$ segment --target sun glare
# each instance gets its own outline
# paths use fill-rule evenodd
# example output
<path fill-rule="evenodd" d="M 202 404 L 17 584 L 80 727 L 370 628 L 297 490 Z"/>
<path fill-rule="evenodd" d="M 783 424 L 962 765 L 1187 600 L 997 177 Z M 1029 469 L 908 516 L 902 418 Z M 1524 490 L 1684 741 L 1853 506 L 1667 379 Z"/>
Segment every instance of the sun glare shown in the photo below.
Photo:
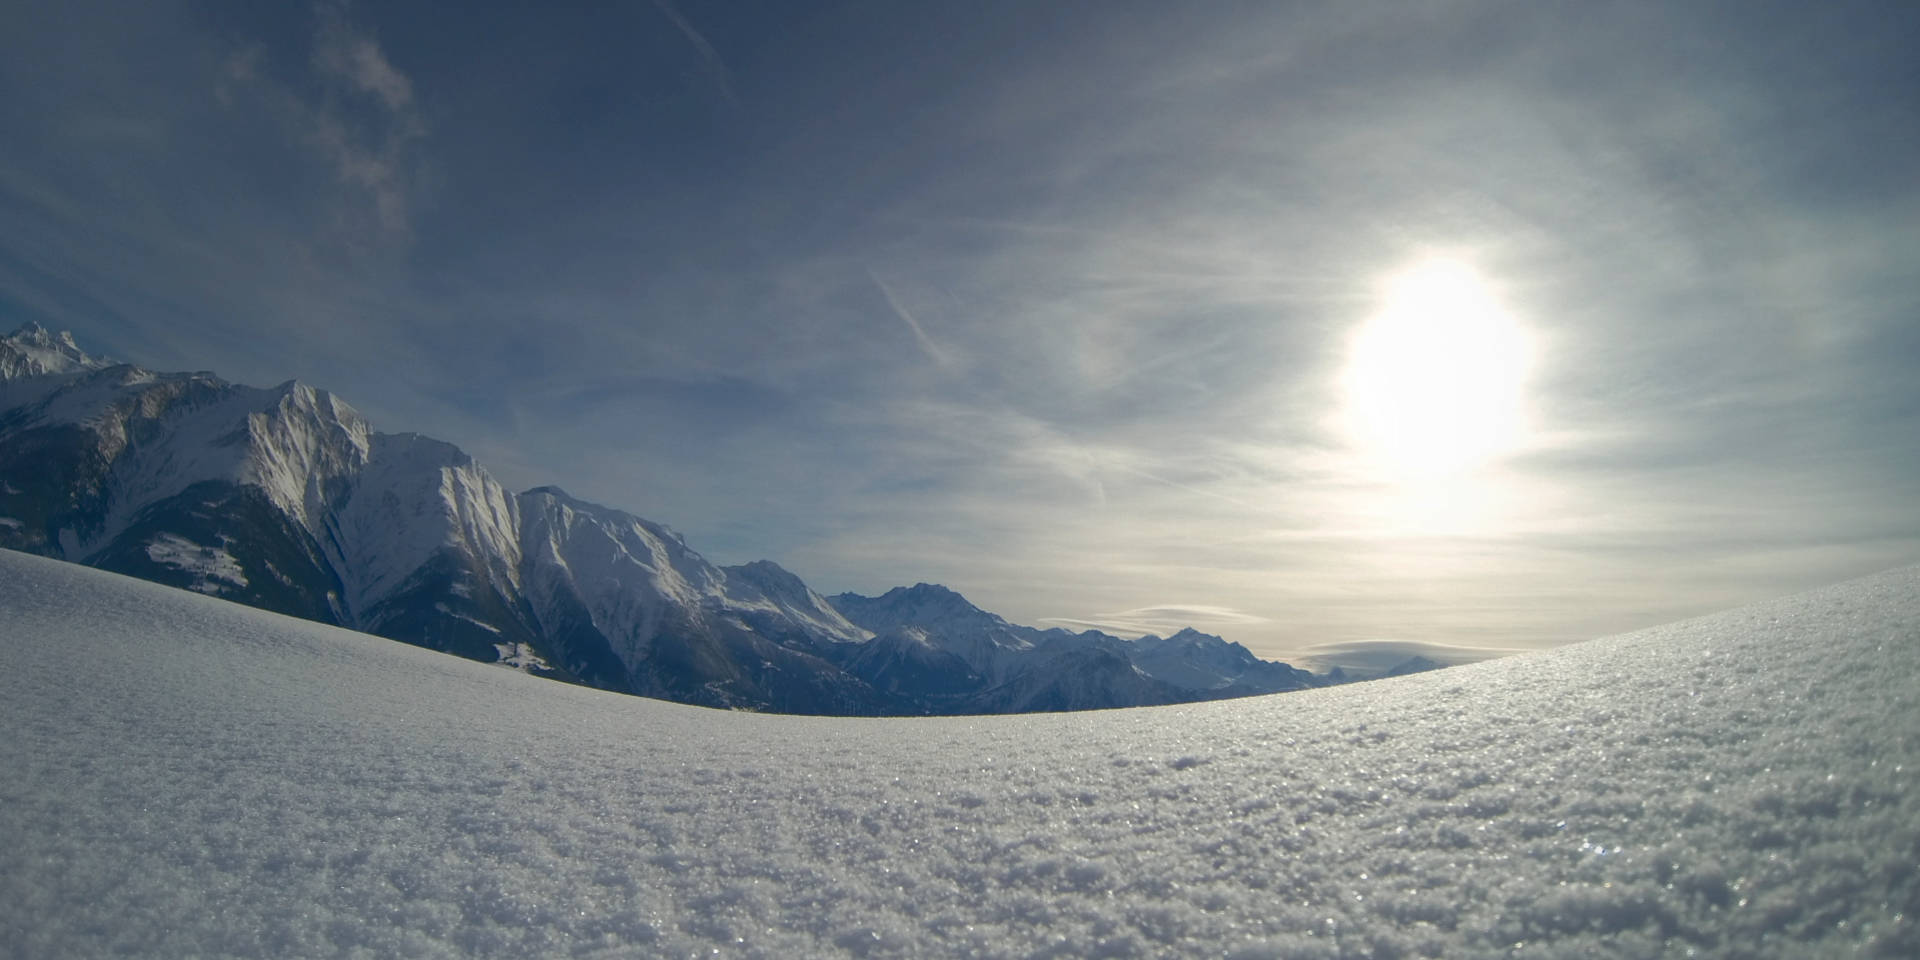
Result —
<path fill-rule="evenodd" d="M 1380 468 L 1403 479 L 1427 481 L 1459 476 L 1487 463 L 1516 446 L 1523 429 L 1523 388 L 1530 363 L 1530 348 L 1526 336 L 1476 271 L 1453 260 L 1432 260 L 1402 272 L 1389 280 L 1381 309 L 1355 334 L 1344 379 L 1348 427 L 1354 441 Z"/>

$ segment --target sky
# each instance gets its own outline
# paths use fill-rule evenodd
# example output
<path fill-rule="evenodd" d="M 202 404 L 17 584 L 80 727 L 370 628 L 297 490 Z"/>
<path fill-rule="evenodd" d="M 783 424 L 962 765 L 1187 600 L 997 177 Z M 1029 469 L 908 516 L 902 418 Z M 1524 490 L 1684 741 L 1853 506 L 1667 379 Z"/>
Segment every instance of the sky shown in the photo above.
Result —
<path fill-rule="evenodd" d="M 716 562 L 773 558 L 824 593 L 938 581 L 1014 621 L 1160 633 L 1188 624 L 1282 658 L 1386 644 L 1457 652 L 1549 646 L 1708 612 L 1920 559 L 1920 9 L 1909 3 L 998 3 L 896 3 L 280 4 L 77 1 L 0 7 L 0 325 L 71 329 L 86 349 L 161 370 L 202 370 L 261 386 L 296 378 L 342 395 L 386 431 L 418 431 L 460 444 L 516 490 L 544 483 L 669 524 Z"/>

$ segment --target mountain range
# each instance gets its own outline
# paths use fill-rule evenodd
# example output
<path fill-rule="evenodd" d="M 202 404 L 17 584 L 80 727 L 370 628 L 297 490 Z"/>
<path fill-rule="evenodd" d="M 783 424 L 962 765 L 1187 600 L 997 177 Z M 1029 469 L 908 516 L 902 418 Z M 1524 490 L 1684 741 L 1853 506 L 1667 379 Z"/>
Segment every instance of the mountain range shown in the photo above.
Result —
<path fill-rule="evenodd" d="M 512 494 L 459 447 L 417 434 L 378 433 L 347 402 L 294 380 L 266 390 L 226 382 L 210 373 L 159 373 L 89 355 L 70 336 L 30 324 L 0 340 L 0 546 L 63 559 L 554 678 L 690 704 L 774 712 L 849 715 L 961 714 L 1069 710 L 1175 703 L 1295 690 L 1348 680 L 1259 659 L 1241 646 L 1194 630 L 1130 640 L 1095 631 L 1044 630 L 1008 623 L 944 587 L 924 583 L 869 597 L 846 593 L 828 599 L 770 560 L 718 567 L 664 525 L 574 498 L 550 485 Z"/>

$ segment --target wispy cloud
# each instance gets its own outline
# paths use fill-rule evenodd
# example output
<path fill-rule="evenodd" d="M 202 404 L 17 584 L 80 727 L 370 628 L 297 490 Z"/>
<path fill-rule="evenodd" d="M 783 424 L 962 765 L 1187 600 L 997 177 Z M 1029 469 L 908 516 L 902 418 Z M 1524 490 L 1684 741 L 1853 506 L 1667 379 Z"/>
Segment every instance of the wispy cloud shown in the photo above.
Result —
<path fill-rule="evenodd" d="M 215 89 L 216 98 L 223 107 L 233 108 L 237 91 L 256 85 L 261 82 L 258 72 L 260 60 L 264 55 L 264 48 L 257 43 L 247 45 L 227 58 L 217 78 Z"/>
<path fill-rule="evenodd" d="M 315 40 L 314 61 L 316 68 L 322 75 L 346 84 L 358 92 L 374 96 L 396 115 L 409 109 L 413 101 L 412 82 L 391 64 L 380 46 L 371 36 L 357 30 L 347 19 L 345 4 L 323 3 L 316 8 L 318 28 Z"/>
<path fill-rule="evenodd" d="M 730 104 L 738 105 L 738 101 L 733 91 L 729 71 L 714 47 L 668 0 L 654 0 L 654 4 L 690 42 L 701 57 L 711 79 L 722 98 Z"/>
<path fill-rule="evenodd" d="M 890 310 L 908 327 L 922 350 L 936 365 L 945 368 L 953 365 L 953 357 L 932 339 L 912 312 L 903 305 L 890 286 L 884 282 L 872 268 L 867 268 L 867 275 L 881 294 Z"/>
<path fill-rule="evenodd" d="M 378 232 L 386 238 L 405 238 L 410 234 L 412 198 L 422 164 L 419 147 L 427 133 L 411 79 L 392 63 L 375 37 L 352 22 L 346 3 L 322 2 L 314 6 L 309 65 L 318 95 L 302 93 L 303 85 L 278 81 L 266 68 L 264 47 L 253 43 L 229 56 L 214 92 L 219 102 L 231 108 L 244 93 L 258 98 L 342 183 L 371 206 Z M 349 238 L 358 244 L 370 238 L 362 235 Z"/>
<path fill-rule="evenodd" d="M 330 99 L 309 107 L 309 137 L 332 162 L 340 179 L 364 189 L 373 199 L 381 226 L 391 234 L 404 234 L 409 228 L 409 196 L 416 170 L 415 143 L 425 136 L 425 125 L 415 105 L 412 81 L 391 64 L 376 40 L 349 21 L 345 4 L 321 3 L 315 7 L 316 25 L 313 60 L 316 73 L 329 88 L 370 102 L 375 108 L 363 123 L 353 123 L 351 114 Z"/>

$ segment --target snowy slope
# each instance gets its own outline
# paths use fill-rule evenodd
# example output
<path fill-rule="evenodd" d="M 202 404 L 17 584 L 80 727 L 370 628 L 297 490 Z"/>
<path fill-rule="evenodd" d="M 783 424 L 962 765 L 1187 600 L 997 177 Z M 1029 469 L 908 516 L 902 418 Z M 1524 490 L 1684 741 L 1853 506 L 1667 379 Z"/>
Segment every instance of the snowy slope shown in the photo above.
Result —
<path fill-rule="evenodd" d="M 598 693 L 54 561 L 0 552 L 0 954 L 36 957 L 146 956 L 1335 957 L 1916 957 L 1920 911 L 1920 570 L 1906 569 L 1782 601 L 1563 650 L 1370 684 L 1235 701 L 1085 714 L 930 720 L 859 720 L 732 714 Z"/>

